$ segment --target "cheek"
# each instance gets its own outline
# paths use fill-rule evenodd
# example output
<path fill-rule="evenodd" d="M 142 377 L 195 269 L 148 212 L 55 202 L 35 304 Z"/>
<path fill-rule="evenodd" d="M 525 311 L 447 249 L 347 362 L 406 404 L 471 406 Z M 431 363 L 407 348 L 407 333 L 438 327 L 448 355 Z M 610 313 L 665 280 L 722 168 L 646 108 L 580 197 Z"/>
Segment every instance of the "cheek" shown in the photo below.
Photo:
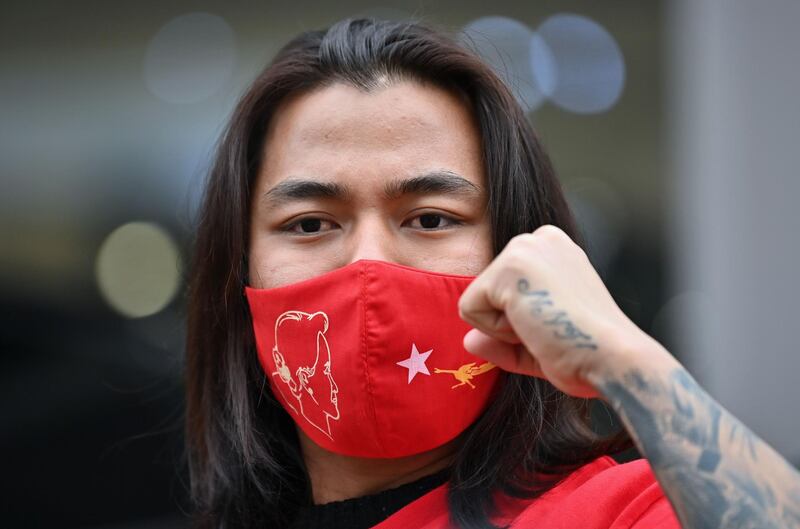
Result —
<path fill-rule="evenodd" d="M 461 255 L 463 260 L 462 266 L 464 275 L 478 275 L 490 264 L 494 257 L 493 253 L 492 234 L 491 227 L 486 223 L 481 223 L 476 225 L 469 235 L 469 240 L 461 244 L 467 248 L 465 253 Z"/>
<path fill-rule="evenodd" d="M 284 284 L 289 283 L 296 272 L 293 272 L 291 262 L 284 262 L 280 252 L 269 252 L 267 246 L 257 238 L 251 246 L 248 256 L 248 269 L 251 286 L 258 288 L 272 288 Z"/>
<path fill-rule="evenodd" d="M 297 248 L 285 245 L 281 245 L 279 241 L 270 241 L 270 237 L 265 237 L 255 243 L 249 252 L 248 267 L 250 285 L 256 288 L 274 288 L 312 278 L 334 269 L 337 265 L 329 254 L 331 249 L 323 250 L 319 249 L 310 253 L 308 248 Z"/>
<path fill-rule="evenodd" d="M 273 288 L 297 282 L 322 274 L 306 264 L 291 262 L 268 262 L 255 260 L 255 262 L 251 261 L 249 269 L 251 286 L 258 288 Z"/>
<path fill-rule="evenodd" d="M 474 243 L 469 261 L 472 268 L 467 275 L 479 275 L 491 262 L 494 258 L 493 252 L 492 235 L 491 231 L 489 227 L 483 227 L 476 235 L 474 239 Z"/>
<path fill-rule="evenodd" d="M 490 229 L 476 226 L 472 229 L 463 231 L 459 236 L 446 240 L 432 241 L 428 244 L 420 246 L 414 244 L 407 255 L 411 265 L 416 267 L 439 272 L 463 275 L 478 276 L 489 264 L 493 259 Z"/>

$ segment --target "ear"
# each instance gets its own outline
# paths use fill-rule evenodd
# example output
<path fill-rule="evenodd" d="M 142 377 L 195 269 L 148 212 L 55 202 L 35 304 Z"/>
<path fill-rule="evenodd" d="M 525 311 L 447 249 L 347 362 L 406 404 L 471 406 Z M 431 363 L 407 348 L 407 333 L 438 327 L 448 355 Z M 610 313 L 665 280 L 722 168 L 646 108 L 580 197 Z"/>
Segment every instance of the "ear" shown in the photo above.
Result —
<path fill-rule="evenodd" d="M 279 372 L 285 365 L 285 361 L 281 353 L 278 351 L 277 346 L 273 346 L 272 350 L 272 354 L 273 360 Z"/>
<path fill-rule="evenodd" d="M 278 350 L 277 347 L 273 347 L 272 354 L 276 366 L 276 370 L 282 381 L 288 385 L 292 392 L 296 392 L 297 383 L 294 381 L 282 355 Z"/>

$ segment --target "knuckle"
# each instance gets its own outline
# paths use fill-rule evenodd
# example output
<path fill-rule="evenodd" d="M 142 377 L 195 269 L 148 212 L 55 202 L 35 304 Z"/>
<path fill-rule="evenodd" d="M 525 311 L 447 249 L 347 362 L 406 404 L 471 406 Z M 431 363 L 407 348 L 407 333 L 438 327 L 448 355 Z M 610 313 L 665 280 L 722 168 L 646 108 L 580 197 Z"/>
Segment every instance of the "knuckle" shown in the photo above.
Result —
<path fill-rule="evenodd" d="M 501 269 L 507 272 L 523 272 L 530 267 L 536 251 L 537 244 L 536 239 L 532 233 L 523 233 L 515 236 L 511 239 L 502 253 L 499 263 L 502 263 Z"/>
<path fill-rule="evenodd" d="M 536 229 L 533 233 L 534 235 L 538 235 L 540 239 L 550 241 L 561 241 L 565 238 L 568 238 L 565 232 L 556 226 L 549 224 L 545 224 Z"/>
<path fill-rule="evenodd" d="M 509 248 L 503 257 L 501 270 L 508 272 L 509 271 L 520 271 L 524 269 L 528 263 L 530 263 L 532 256 L 529 248 L 516 247 L 512 248 Z M 499 277 L 495 279 L 503 279 Z"/>
<path fill-rule="evenodd" d="M 511 247 L 521 246 L 525 246 L 535 241 L 535 238 L 532 233 L 526 233 L 521 233 L 516 235 L 511 238 L 508 244 Z"/>
<path fill-rule="evenodd" d="M 536 240 L 532 233 L 524 233 L 515 236 L 510 240 L 506 248 L 506 252 L 511 257 L 516 257 L 529 256 L 531 251 L 536 243 Z"/>

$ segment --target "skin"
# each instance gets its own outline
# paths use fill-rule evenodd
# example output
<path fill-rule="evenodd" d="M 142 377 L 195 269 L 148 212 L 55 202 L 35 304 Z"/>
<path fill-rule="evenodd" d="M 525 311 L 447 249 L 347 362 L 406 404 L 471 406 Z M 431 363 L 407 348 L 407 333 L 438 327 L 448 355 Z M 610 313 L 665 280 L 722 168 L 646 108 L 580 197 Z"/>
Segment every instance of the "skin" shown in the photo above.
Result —
<path fill-rule="evenodd" d="M 787 462 L 702 390 L 670 353 L 630 321 L 613 300 L 583 251 L 562 230 L 550 225 L 516 237 L 492 260 L 478 132 L 467 107 L 457 96 L 433 87 L 402 81 L 366 93 L 340 83 L 286 100 L 270 125 L 265 143 L 265 158 L 257 178 L 253 198 L 249 256 L 251 284 L 259 288 L 275 287 L 320 275 L 360 259 L 378 259 L 434 271 L 478 276 L 459 299 L 459 315 L 474 328 L 463 337 L 466 349 L 506 370 L 546 378 L 568 395 L 604 398 L 615 408 L 651 466 L 684 528 L 800 527 L 800 476 Z M 298 430 L 316 504 L 360 496 L 395 487 L 436 471 L 450 463 L 455 443 L 409 458 L 376 460 L 341 456 L 323 450 Z M 433 172 L 444 172 L 448 179 L 463 178 L 468 183 L 447 192 L 416 192 L 385 198 L 383 189 L 389 183 Z M 348 193 L 317 196 L 290 184 L 301 179 L 337 185 Z"/>
<path fill-rule="evenodd" d="M 777 528 L 800 527 L 800 474 L 783 458 L 707 394 L 665 348 L 634 325 L 616 305 L 583 251 L 559 228 L 544 225 L 532 233 L 516 236 L 463 294 L 458 306 L 462 317 L 475 328 L 467 333 L 463 342 L 467 349 L 509 371 L 547 378 L 562 391 L 575 396 L 604 398 L 615 408 L 651 467 L 684 528 Z"/>
<path fill-rule="evenodd" d="M 492 259 L 490 228 L 485 215 L 486 197 L 478 131 L 469 110 L 461 100 L 447 91 L 411 82 L 401 82 L 366 93 L 346 84 L 337 84 L 284 101 L 270 124 L 264 144 L 264 160 L 256 180 L 252 206 L 249 260 L 251 283 L 258 288 L 276 287 L 320 275 L 363 258 L 387 261 L 427 270 L 476 276 Z M 456 447 L 455 441 L 423 454 L 397 459 L 368 459 L 343 456 L 321 449 L 298 429 L 301 446 L 312 485 L 314 502 L 324 503 L 386 490 L 428 475 L 448 465 Z M 445 171 L 449 179 L 463 178 L 463 191 L 406 193 L 389 199 L 383 195 L 385 185 L 435 172 Z M 301 180 L 338 184 L 350 192 L 344 196 L 281 197 L 281 185 Z"/>

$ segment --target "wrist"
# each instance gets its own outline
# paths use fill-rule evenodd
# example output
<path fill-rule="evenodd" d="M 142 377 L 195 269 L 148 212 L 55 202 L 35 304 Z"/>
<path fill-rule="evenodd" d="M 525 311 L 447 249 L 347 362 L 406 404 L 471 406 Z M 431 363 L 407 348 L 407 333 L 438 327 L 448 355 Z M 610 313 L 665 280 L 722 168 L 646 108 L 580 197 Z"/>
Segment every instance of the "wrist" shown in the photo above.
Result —
<path fill-rule="evenodd" d="M 680 365 L 674 357 L 656 340 L 637 327 L 632 324 L 632 328 L 625 332 L 611 333 L 603 342 L 608 344 L 608 353 L 598 357 L 598 361 L 585 373 L 586 381 L 605 399 L 604 388 L 611 383 L 624 381 L 625 375 L 633 371 L 652 374 L 662 371 L 666 373 Z"/>

